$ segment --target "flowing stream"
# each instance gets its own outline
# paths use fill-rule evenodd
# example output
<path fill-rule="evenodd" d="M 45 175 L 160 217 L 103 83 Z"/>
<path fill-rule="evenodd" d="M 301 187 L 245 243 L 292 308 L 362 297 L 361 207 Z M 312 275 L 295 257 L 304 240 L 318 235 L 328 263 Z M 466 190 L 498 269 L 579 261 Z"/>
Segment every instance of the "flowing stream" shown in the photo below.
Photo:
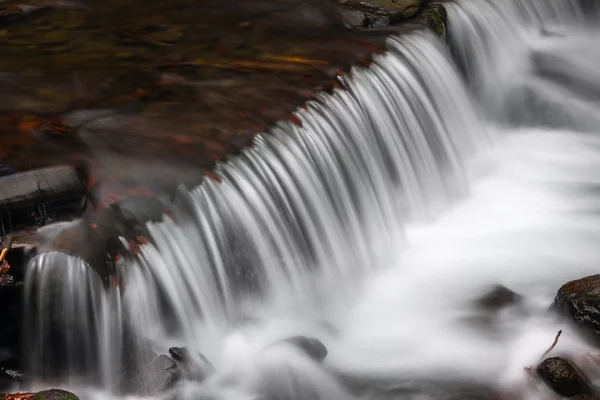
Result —
<path fill-rule="evenodd" d="M 590 0 L 458 0 L 447 5 L 449 45 L 424 32 L 389 39 L 387 55 L 376 56 L 370 69 L 357 69 L 341 80 L 346 89 L 322 97 L 297 113 L 302 125 L 280 124 L 269 134 L 257 138 L 253 147 L 216 169 L 222 182 L 207 181 L 195 190 L 180 192 L 177 218 L 149 225 L 154 244 L 146 245 L 133 265 L 128 265 L 127 289 L 121 300 L 115 290 L 104 296 L 94 290 L 99 284 L 73 259 L 61 302 L 70 305 L 90 296 L 95 299 L 92 309 L 73 308 L 66 318 L 65 330 L 75 336 L 65 339 L 69 369 L 63 379 L 67 387 L 95 383 L 97 398 L 106 398 L 119 374 L 121 351 L 135 358 L 137 349 L 149 344 L 163 355 L 170 346 L 183 346 L 210 359 L 215 371 L 202 383 L 184 382 L 177 387 L 178 398 L 259 399 L 318 399 L 383 398 L 366 392 L 350 394 L 340 380 L 391 382 L 457 381 L 473 382 L 512 392 L 521 390 L 527 377 L 522 368 L 534 364 L 560 329 L 566 330 L 559 345 L 562 351 L 585 351 L 585 346 L 567 326 L 560 325 L 545 313 L 558 287 L 568 280 L 595 273 L 600 262 L 600 145 L 600 38 L 598 6 Z M 474 300 L 499 283 L 524 296 L 522 304 L 490 316 L 475 308 Z M 330 351 L 322 366 L 283 346 L 269 346 L 281 339 L 301 334 L 321 339 Z M 40 301 L 30 308 L 33 343 L 30 358 L 39 364 L 48 357 L 53 337 L 38 316 L 47 314 Z M 34 261 L 28 279 L 32 298 L 42 299 L 48 295 L 38 286 L 51 278 L 59 256 L 50 254 Z M 400 399 L 435 398 L 408 391 L 391 396 Z M 543 391 L 518 393 L 525 398 L 549 398 Z"/>

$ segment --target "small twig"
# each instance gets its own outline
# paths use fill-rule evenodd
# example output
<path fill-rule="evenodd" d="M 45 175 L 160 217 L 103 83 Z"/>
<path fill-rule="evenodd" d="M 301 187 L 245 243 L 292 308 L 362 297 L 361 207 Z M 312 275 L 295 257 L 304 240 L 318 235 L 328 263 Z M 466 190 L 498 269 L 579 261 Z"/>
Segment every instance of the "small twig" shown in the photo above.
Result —
<path fill-rule="evenodd" d="M 546 356 L 552 351 L 557 344 L 560 337 L 562 333 L 562 330 L 559 330 L 556 336 L 554 341 L 550 347 L 543 353 L 540 359 L 541 360 L 543 361 Z"/>
<path fill-rule="evenodd" d="M 11 237 L 10 241 L 9 239 L 9 242 L 6 247 L 1 250 L 0 255 L 0 263 L 2 263 L 2 262 L 6 256 L 6 255 L 10 249 L 14 241 L 14 238 Z"/>

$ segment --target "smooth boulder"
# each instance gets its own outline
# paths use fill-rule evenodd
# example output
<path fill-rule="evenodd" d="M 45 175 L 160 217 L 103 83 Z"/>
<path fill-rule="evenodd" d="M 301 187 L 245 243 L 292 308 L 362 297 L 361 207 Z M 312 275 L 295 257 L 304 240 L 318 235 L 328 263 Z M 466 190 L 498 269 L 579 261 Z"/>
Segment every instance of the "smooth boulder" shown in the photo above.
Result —
<path fill-rule="evenodd" d="M 554 311 L 570 320 L 583 333 L 597 344 L 600 345 L 600 275 L 594 275 L 566 283 L 558 291 L 551 308 Z"/>
<path fill-rule="evenodd" d="M 495 285 L 475 302 L 481 310 L 492 311 L 497 311 L 517 304 L 522 301 L 522 296 L 507 288 L 501 285 Z"/>
<path fill-rule="evenodd" d="M 37 393 L 33 396 L 32 400 L 79 400 L 79 398 L 74 394 L 70 392 L 64 390 L 56 389 L 48 389 L 50 390 L 45 390 Z"/>
<path fill-rule="evenodd" d="M 590 399 L 594 397 L 594 390 L 588 379 L 574 363 L 566 359 L 558 357 L 545 359 L 537 368 L 537 372 L 544 382 L 552 389 L 561 396 L 569 398 L 576 396 L 581 399 Z"/>
<path fill-rule="evenodd" d="M 294 336 L 283 340 L 279 343 L 288 343 L 301 350 L 312 359 L 317 362 L 322 362 L 326 357 L 328 353 L 326 346 L 319 340 L 315 338 L 311 338 L 303 336 Z"/>

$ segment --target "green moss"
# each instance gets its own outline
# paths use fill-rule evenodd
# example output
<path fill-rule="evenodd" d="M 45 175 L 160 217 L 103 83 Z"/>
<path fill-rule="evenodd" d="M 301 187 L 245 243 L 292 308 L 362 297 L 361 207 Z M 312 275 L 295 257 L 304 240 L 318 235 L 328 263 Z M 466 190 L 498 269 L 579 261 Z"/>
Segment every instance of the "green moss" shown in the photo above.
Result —
<path fill-rule="evenodd" d="M 426 25 L 440 36 L 444 35 L 445 31 L 445 26 L 447 19 L 447 13 L 445 8 L 441 5 L 434 5 L 424 9 L 422 13 Z"/>
<path fill-rule="evenodd" d="M 56 389 L 51 389 L 36 393 L 33 397 L 33 400 L 79 400 L 79 398 L 75 395 L 73 393 L 62 390 Z"/>

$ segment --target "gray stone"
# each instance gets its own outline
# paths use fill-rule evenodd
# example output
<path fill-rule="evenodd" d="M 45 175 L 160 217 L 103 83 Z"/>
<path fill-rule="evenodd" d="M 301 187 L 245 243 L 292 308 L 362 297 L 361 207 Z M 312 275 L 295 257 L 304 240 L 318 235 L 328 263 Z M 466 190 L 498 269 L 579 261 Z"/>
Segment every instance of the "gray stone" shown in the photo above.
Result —
<path fill-rule="evenodd" d="M 280 342 L 291 344 L 301 350 L 314 360 L 318 362 L 322 362 L 324 360 L 328 353 L 327 349 L 323 343 L 319 340 L 315 338 L 311 338 L 303 336 L 295 336 L 283 340 Z"/>

